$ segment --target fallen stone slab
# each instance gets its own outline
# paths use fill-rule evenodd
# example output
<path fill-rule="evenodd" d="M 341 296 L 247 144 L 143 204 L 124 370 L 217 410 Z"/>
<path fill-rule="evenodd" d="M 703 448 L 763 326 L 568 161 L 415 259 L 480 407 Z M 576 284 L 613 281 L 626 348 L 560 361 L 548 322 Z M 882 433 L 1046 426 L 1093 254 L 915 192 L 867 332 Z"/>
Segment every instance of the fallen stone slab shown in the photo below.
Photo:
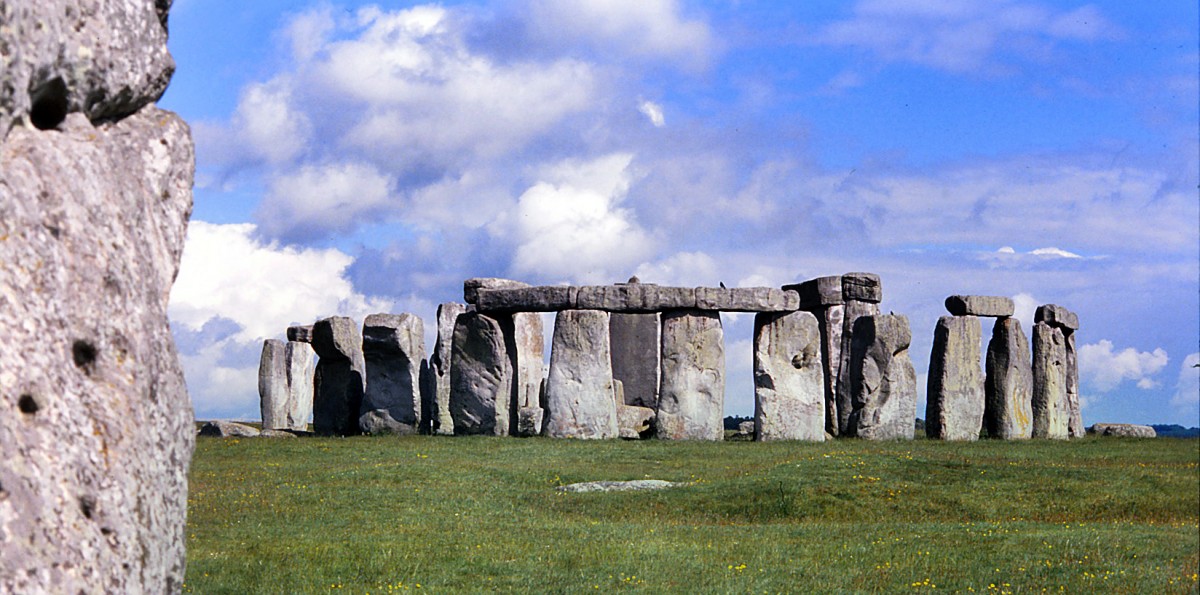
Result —
<path fill-rule="evenodd" d="M 798 284 L 785 285 L 781 288 L 786 291 L 796 291 L 799 301 L 799 308 L 807 310 L 823 308 L 844 303 L 843 290 L 843 280 L 841 275 L 836 276 L 828 276 L 811 279 Z"/>
<path fill-rule="evenodd" d="M 599 481 L 575 483 L 556 487 L 556 491 L 566 493 L 618 492 L 633 491 L 645 491 L 658 490 L 692 485 L 686 482 L 672 482 L 663 480 L 643 479 L 642 480 L 620 481 Z"/>
<path fill-rule="evenodd" d="M 1129 424 L 1096 423 L 1087 429 L 1088 433 L 1100 436 L 1125 437 L 1138 438 L 1153 438 L 1157 437 L 1156 431 L 1153 427 L 1145 425 Z"/>
<path fill-rule="evenodd" d="M 1080 328 L 1078 317 L 1075 313 L 1064 307 L 1053 304 L 1047 304 L 1038 307 L 1035 313 L 1035 322 L 1043 322 L 1062 329 L 1077 330 Z"/>
<path fill-rule="evenodd" d="M 198 435 L 208 437 L 232 438 L 237 437 L 257 437 L 261 434 L 260 430 L 251 426 L 234 422 L 221 420 L 206 421 L 198 431 Z"/>
<path fill-rule="evenodd" d="M 285 439 L 292 438 L 297 438 L 300 436 L 296 433 L 291 431 L 283 430 L 267 429 L 261 431 L 257 436 L 261 438 L 281 438 Z"/>
<path fill-rule="evenodd" d="M 854 300 L 877 304 L 882 301 L 882 289 L 880 277 L 874 273 L 855 272 L 841 275 L 842 282 L 843 300 L 848 301 Z"/>
<path fill-rule="evenodd" d="M 953 295 L 946 298 L 945 306 L 950 314 L 958 316 L 1009 317 L 1013 315 L 1015 310 L 1014 303 L 1011 298 L 999 296 Z"/>
<path fill-rule="evenodd" d="M 417 433 L 416 425 L 399 421 L 393 418 L 390 410 L 381 408 L 365 412 L 359 416 L 358 425 L 363 434 L 375 436 L 382 435 L 409 435 Z"/>
<path fill-rule="evenodd" d="M 476 304 L 480 290 L 525 288 L 530 286 L 528 284 L 518 281 L 499 278 L 471 278 L 464 281 L 464 299 L 469 304 Z"/>

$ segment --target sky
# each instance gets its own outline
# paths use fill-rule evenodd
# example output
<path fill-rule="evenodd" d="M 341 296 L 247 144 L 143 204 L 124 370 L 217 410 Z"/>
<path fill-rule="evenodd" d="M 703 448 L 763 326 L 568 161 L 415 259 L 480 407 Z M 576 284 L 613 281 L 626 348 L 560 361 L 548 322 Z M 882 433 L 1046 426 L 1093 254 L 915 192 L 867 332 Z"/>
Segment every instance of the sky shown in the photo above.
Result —
<path fill-rule="evenodd" d="M 263 339 L 283 337 L 286 326 L 336 315 L 412 312 L 424 318 L 431 347 L 437 303 L 462 300 L 462 280 L 493 275 L 538 284 L 608 284 L 636 275 L 644 282 L 686 286 L 779 286 L 823 275 L 869 270 L 883 277 L 883 311 L 908 315 L 923 418 L 925 383 L 934 328 L 949 294 L 1012 296 L 1028 336 L 1037 304 L 1056 303 L 1077 311 L 1083 421 L 1200 425 L 1200 186 L 1200 16 L 1195 2 L 970 0 L 850 1 L 518 0 L 412 3 L 175 0 L 168 25 L 177 71 L 160 104 L 189 121 L 197 146 L 195 207 L 169 313 L 197 418 L 258 419 L 257 367 Z M 725 314 L 727 415 L 753 415 L 752 315 Z"/>

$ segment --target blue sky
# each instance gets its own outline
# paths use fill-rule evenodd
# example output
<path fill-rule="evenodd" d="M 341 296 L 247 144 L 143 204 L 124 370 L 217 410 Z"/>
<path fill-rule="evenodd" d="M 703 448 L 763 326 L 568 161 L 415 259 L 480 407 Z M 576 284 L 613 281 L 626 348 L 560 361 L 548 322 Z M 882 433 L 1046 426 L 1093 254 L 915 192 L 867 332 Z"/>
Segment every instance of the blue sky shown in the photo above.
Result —
<path fill-rule="evenodd" d="M 657 284 L 777 286 L 821 275 L 863 270 L 883 276 L 885 310 L 909 315 L 922 396 L 934 326 L 948 294 L 1013 296 L 1028 334 L 1034 306 L 1054 302 L 1078 311 L 1084 421 L 1200 424 L 1200 271 L 1200 43 L 1195 2 L 882 1 L 802 2 L 615 0 L 394 3 L 175 0 L 170 19 L 170 45 L 178 70 L 161 103 L 190 122 L 197 144 L 195 211 L 170 311 L 197 417 L 257 417 L 257 359 L 263 338 L 281 338 L 286 325 L 328 316 L 410 311 L 425 318 L 430 342 L 437 303 L 462 300 L 461 281 L 472 276 L 503 276 L 537 284 L 617 282 L 633 274 Z M 728 414 L 752 414 L 751 316 L 726 316 Z"/>

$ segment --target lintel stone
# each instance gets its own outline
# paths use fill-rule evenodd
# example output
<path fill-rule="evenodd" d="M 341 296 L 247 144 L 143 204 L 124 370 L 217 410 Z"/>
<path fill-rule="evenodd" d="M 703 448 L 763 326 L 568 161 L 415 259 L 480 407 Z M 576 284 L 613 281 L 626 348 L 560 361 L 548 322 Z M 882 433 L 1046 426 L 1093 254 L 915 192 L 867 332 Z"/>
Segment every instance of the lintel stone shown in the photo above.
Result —
<path fill-rule="evenodd" d="M 1049 325 L 1073 331 L 1079 329 L 1079 322 L 1077 314 L 1064 307 L 1053 304 L 1047 304 L 1038 307 L 1035 313 L 1035 322 L 1045 322 Z"/>
<path fill-rule="evenodd" d="M 1015 309 L 1014 303 L 1011 298 L 999 296 L 953 295 L 946 298 L 945 306 L 949 313 L 955 316 L 977 316 L 1003 318 L 1013 316 Z"/>
<path fill-rule="evenodd" d="M 879 275 L 871 273 L 859 272 L 854 272 L 841 275 L 843 300 L 853 300 L 879 304 L 882 300 L 882 289 Z"/>
<path fill-rule="evenodd" d="M 785 285 L 781 288 L 786 291 L 796 291 L 799 298 L 799 307 L 806 310 L 826 307 L 844 303 L 843 292 L 843 280 L 841 275 L 814 278 L 797 284 Z"/>

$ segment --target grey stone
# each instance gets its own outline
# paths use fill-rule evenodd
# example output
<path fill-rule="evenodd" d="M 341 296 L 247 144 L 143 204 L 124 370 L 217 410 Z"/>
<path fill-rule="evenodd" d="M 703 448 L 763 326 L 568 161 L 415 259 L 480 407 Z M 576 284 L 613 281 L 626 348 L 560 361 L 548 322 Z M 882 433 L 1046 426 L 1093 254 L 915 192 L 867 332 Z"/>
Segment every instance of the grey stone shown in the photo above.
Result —
<path fill-rule="evenodd" d="M 366 386 L 359 415 L 383 409 L 394 422 L 415 428 L 420 424 L 421 401 L 420 388 L 420 368 L 425 356 L 424 333 L 424 322 L 415 314 L 372 314 L 365 318 L 362 333 L 362 349 L 366 367 Z M 362 426 L 360 415 L 360 429 L 365 433 L 372 433 Z"/>
<path fill-rule="evenodd" d="M 15 122 L 28 119 L 42 129 L 50 127 L 66 113 L 81 113 L 94 123 L 121 119 L 151 104 L 163 94 L 174 70 L 174 62 L 167 49 L 166 15 L 170 2 L 81 0 L 42 0 L 35 2 L 0 2 L 0 102 L 0 139 L 4 138 Z"/>
<path fill-rule="evenodd" d="M 313 397 L 313 366 L 314 354 L 309 344 L 291 341 L 285 342 L 271 339 L 265 341 L 260 360 L 258 385 L 260 398 L 260 410 L 263 429 L 305 431 L 312 411 Z"/>
<path fill-rule="evenodd" d="M 839 369 L 841 362 L 845 305 L 831 305 L 814 312 L 818 319 L 821 336 L 821 351 L 825 398 L 825 430 L 828 435 L 837 437 L 839 430 L 838 397 Z"/>
<path fill-rule="evenodd" d="M 945 306 L 950 314 L 957 316 L 1011 317 L 1014 313 L 1015 307 L 1011 298 L 999 296 L 953 295 L 946 298 Z"/>
<path fill-rule="evenodd" d="M 1033 421 L 1032 438 L 1069 439 L 1069 425 L 1070 411 L 1067 396 L 1067 363 L 1066 340 L 1062 329 L 1043 321 L 1034 324 L 1032 343 L 1033 396 L 1032 401 Z"/>
<path fill-rule="evenodd" d="M 457 317 L 453 338 L 451 354 L 449 407 L 455 435 L 483 434 L 488 435 L 509 435 L 510 409 L 514 400 L 514 364 L 510 357 L 505 333 L 500 321 L 483 313 L 467 312 Z"/>
<path fill-rule="evenodd" d="M 1080 438 L 1086 435 L 1086 429 L 1083 424 L 1081 413 L 1081 405 L 1079 397 L 1078 360 L 1075 343 L 1075 332 L 1069 329 L 1064 331 L 1064 336 L 1066 348 L 1066 383 L 1068 418 L 1068 434 L 1070 438 Z"/>
<path fill-rule="evenodd" d="M 269 429 L 261 430 L 257 437 L 262 438 L 282 438 L 286 439 L 291 438 L 298 438 L 297 434 L 293 432 L 285 430 Z"/>
<path fill-rule="evenodd" d="M 531 287 L 491 290 L 478 289 L 476 305 L 479 311 L 490 312 L 549 312 L 575 308 L 579 289 L 571 286 L 537 286 Z"/>
<path fill-rule="evenodd" d="M 868 315 L 856 320 L 851 348 L 851 370 L 849 384 L 853 397 L 847 435 L 872 440 L 913 439 L 915 431 L 916 401 L 916 375 L 908 351 L 911 340 L 911 332 L 907 318 L 901 315 Z"/>
<path fill-rule="evenodd" d="M 666 287 L 651 284 L 631 283 L 605 286 L 587 286 L 579 288 L 576 307 L 580 309 L 594 309 L 612 312 L 655 312 L 668 309 L 695 308 L 696 297 L 694 288 Z"/>
<path fill-rule="evenodd" d="M 828 276 L 811 279 L 798 284 L 785 285 L 781 289 L 796 291 L 798 296 L 800 309 L 811 310 L 844 303 L 843 292 L 843 281 L 841 275 L 837 276 Z"/>
<path fill-rule="evenodd" d="M 566 310 L 558 313 L 555 320 L 549 374 L 546 385 L 547 414 L 546 435 L 557 438 L 601 439 L 619 437 L 615 391 L 612 378 L 608 316 L 606 312 L 591 310 Z"/>
<path fill-rule="evenodd" d="M 755 420 L 746 421 L 740 422 L 738 426 L 737 433 L 740 436 L 746 436 L 753 437 L 755 434 Z"/>
<path fill-rule="evenodd" d="M 647 439 L 654 435 L 655 410 L 645 407 L 624 405 L 617 403 L 617 411 L 619 436 L 624 439 Z"/>
<path fill-rule="evenodd" d="M 1092 433 L 1099 436 L 1127 437 L 1136 438 L 1156 438 L 1157 434 L 1153 427 L 1144 425 L 1097 423 L 1087 429 L 1087 433 Z"/>
<path fill-rule="evenodd" d="M 755 437 L 759 441 L 790 440 L 823 441 L 825 433 L 824 386 L 820 348 L 821 338 L 816 317 L 808 312 L 798 311 L 789 313 L 761 313 L 755 316 L 754 347 L 755 411 Z"/>
<path fill-rule="evenodd" d="M 514 378 L 516 393 L 514 408 L 539 407 L 544 373 L 544 329 L 541 315 L 534 313 L 514 313 L 511 320 L 513 339 L 510 347 L 514 368 Z"/>
<path fill-rule="evenodd" d="M 358 421 L 358 426 L 362 433 L 373 436 L 384 435 L 409 435 L 417 433 L 417 427 L 412 424 L 396 420 L 389 409 L 382 408 L 367 411 L 360 415 Z"/>
<path fill-rule="evenodd" d="M 358 423 L 365 386 L 365 363 L 362 348 L 362 338 L 358 327 L 352 319 L 345 317 L 332 317 L 321 320 L 314 325 L 312 346 L 318 357 L 314 378 L 313 428 L 318 435 L 355 435 L 359 433 Z"/>
<path fill-rule="evenodd" d="M 287 340 L 297 342 L 312 343 L 312 325 L 300 325 L 298 326 L 289 326 L 286 331 Z"/>
<path fill-rule="evenodd" d="M 847 301 L 853 300 L 862 301 L 878 304 L 882 301 L 882 287 L 879 275 L 871 273 L 856 272 L 842 274 L 842 281 L 843 299 Z"/>
<path fill-rule="evenodd" d="M 797 310 L 799 306 L 799 295 L 794 291 L 765 287 L 737 288 L 726 288 L 696 287 L 696 309 L 705 310 L 748 312 L 784 312 Z"/>
<path fill-rule="evenodd" d="M 226 438 L 255 437 L 260 436 L 260 430 L 248 425 L 229 421 L 219 420 L 205 422 L 198 431 L 199 436 Z"/>
<path fill-rule="evenodd" d="M 1045 322 L 1051 325 L 1062 329 L 1073 330 L 1080 329 L 1078 317 L 1075 313 L 1064 307 L 1053 304 L 1047 304 L 1038 307 L 1035 313 L 1035 322 Z"/>
<path fill-rule="evenodd" d="M 123 12 L 153 10 L 150 2 L 0 2 L 0 222 L 0 404 L 0 538 L 0 593 L 179 592 L 184 578 L 187 476 L 195 438 L 191 406 L 167 317 L 168 296 L 177 273 L 192 201 L 193 146 L 186 124 L 175 115 L 148 105 L 127 118 L 92 125 L 82 113 L 69 113 L 56 132 L 17 125 L 5 134 L 8 119 L 28 110 L 27 90 L 44 76 L 65 76 L 71 83 L 68 102 L 84 102 L 80 81 L 92 76 L 100 83 L 131 90 L 123 113 L 149 100 L 132 81 L 124 86 L 128 63 L 166 55 L 161 39 L 152 47 L 142 46 L 140 18 Z M 110 56 L 105 60 L 68 64 L 81 48 Z M 100 48 L 88 39 L 127 35 L 133 57 L 115 40 Z M 112 95 L 105 91 L 94 113 L 110 113 Z M 84 9 L 67 19 L 67 9 Z"/>
<path fill-rule="evenodd" d="M 723 440 L 724 372 L 725 364 L 722 326 L 719 314 L 711 311 L 687 310 L 676 310 L 662 313 L 662 377 L 656 421 L 656 434 L 659 439 L 682 440 Z"/>
<path fill-rule="evenodd" d="M 469 304 L 476 304 L 480 290 L 501 289 L 512 289 L 530 287 L 525 283 L 513 280 L 497 278 L 472 278 L 464 281 L 464 299 Z"/>
<path fill-rule="evenodd" d="M 608 492 L 639 491 L 660 490 L 675 487 L 683 487 L 690 484 L 683 482 L 671 482 L 662 480 L 642 479 L 643 480 L 619 481 L 606 481 L 584 482 L 560 486 L 555 489 L 560 492 L 575 493 Z"/>
<path fill-rule="evenodd" d="M 927 384 L 926 435 L 933 439 L 973 441 L 978 439 L 982 426 L 985 406 L 984 383 L 980 368 L 981 324 L 976 316 L 941 316 L 938 321 L 935 331 Z"/>
<path fill-rule="evenodd" d="M 850 382 L 853 335 L 856 321 L 863 316 L 871 316 L 880 314 L 878 304 L 857 300 L 848 300 L 843 307 L 843 323 L 836 384 L 837 396 L 836 406 L 838 419 L 838 430 L 836 435 L 841 436 L 850 435 L 849 420 L 853 407 L 853 391 Z"/>
<path fill-rule="evenodd" d="M 610 317 L 610 342 L 613 378 L 622 383 L 624 392 L 622 404 L 653 409 L 657 407 L 660 376 L 660 326 L 658 313 L 613 313 Z"/>
<path fill-rule="evenodd" d="M 438 434 L 451 435 L 454 427 L 449 405 L 450 389 L 450 371 L 452 343 L 456 321 L 459 315 L 466 312 L 466 305 L 448 301 L 439 305 L 437 311 L 437 341 L 429 360 L 429 391 L 432 400 L 431 431 Z"/>
<path fill-rule="evenodd" d="M 1011 318 L 999 318 L 995 322 L 986 355 L 985 378 L 985 424 L 989 437 L 1006 440 L 1029 439 L 1032 434 L 1032 401 L 1033 381 L 1029 343 L 1018 320 Z"/>
<path fill-rule="evenodd" d="M 544 418 L 545 410 L 541 407 L 526 407 L 518 410 L 517 435 L 523 437 L 529 437 L 541 435 L 544 424 Z"/>

